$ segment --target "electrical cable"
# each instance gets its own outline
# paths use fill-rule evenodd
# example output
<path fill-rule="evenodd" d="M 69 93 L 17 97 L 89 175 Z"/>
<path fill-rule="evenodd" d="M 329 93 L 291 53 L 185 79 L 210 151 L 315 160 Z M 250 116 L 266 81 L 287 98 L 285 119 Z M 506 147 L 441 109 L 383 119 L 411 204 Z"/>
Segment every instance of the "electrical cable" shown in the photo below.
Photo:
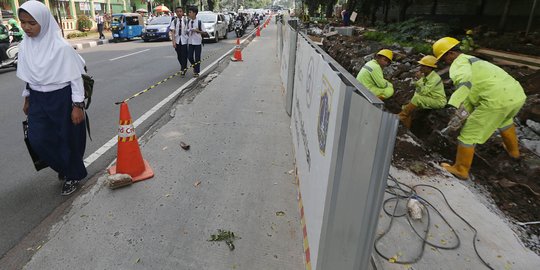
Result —
<path fill-rule="evenodd" d="M 426 245 L 439 249 L 452 250 L 459 248 L 461 241 L 458 234 L 439 210 L 427 200 L 417 194 L 416 188 L 421 187 L 432 188 L 440 193 L 449 209 L 465 223 L 469 226 L 474 233 L 473 238 L 473 247 L 477 256 L 484 265 L 489 269 L 493 270 L 494 268 L 480 255 L 476 245 L 477 239 L 477 229 L 473 226 L 453 209 L 443 192 L 438 188 L 434 186 L 425 184 L 421 184 L 410 186 L 399 181 L 391 175 L 389 175 L 388 181 L 392 180 L 393 184 L 390 182 L 384 192 L 393 196 L 387 199 L 383 203 L 383 212 L 390 217 L 390 222 L 386 229 L 375 239 L 374 248 L 377 254 L 386 260 L 399 264 L 413 264 L 419 261 L 423 256 Z M 394 218 L 406 217 L 410 226 L 416 235 L 422 240 L 422 244 L 419 255 L 411 260 L 401 261 L 396 258 L 386 256 L 377 248 L 377 243 L 392 229 Z M 431 220 L 430 208 L 434 210 L 441 219 L 446 223 L 457 240 L 455 245 L 449 246 L 442 246 L 434 244 L 427 239 L 429 235 Z M 397 214 L 397 209 L 400 201 L 405 200 L 407 201 L 411 199 L 417 199 L 424 207 L 427 214 L 427 224 L 423 236 L 419 233 L 413 224 L 410 217 L 407 213 L 408 212 Z M 388 211 L 386 204 L 395 201 L 393 212 Z"/>

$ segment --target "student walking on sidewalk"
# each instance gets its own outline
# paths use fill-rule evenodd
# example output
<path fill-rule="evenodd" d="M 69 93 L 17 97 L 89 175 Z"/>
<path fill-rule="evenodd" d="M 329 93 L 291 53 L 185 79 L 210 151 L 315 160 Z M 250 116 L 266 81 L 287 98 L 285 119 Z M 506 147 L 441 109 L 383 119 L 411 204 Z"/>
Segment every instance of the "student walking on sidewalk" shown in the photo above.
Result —
<path fill-rule="evenodd" d="M 198 8 L 194 6 L 188 7 L 188 16 L 190 20 L 188 24 L 188 30 L 189 34 L 188 43 L 188 57 L 191 64 L 195 64 L 194 68 L 194 72 L 193 76 L 198 78 L 200 71 L 200 63 L 202 47 L 202 33 L 205 33 L 202 29 L 202 22 L 196 18 L 198 12 Z"/>
<path fill-rule="evenodd" d="M 187 20 L 184 16 L 184 12 L 182 7 L 176 7 L 175 12 L 177 16 L 171 23 L 170 27 L 172 34 L 173 40 L 172 38 L 173 47 L 176 51 L 178 60 L 181 66 L 181 76 L 184 76 L 187 70 L 188 43 L 187 26 Z"/>
<path fill-rule="evenodd" d="M 99 39 L 105 39 L 105 37 L 103 33 L 104 25 L 104 17 L 102 16 L 97 12 L 96 13 L 95 20 L 97 25 L 97 29 L 99 33 Z"/>
<path fill-rule="evenodd" d="M 59 27 L 49 10 L 45 5 L 38 1 L 28 1 L 19 7 L 18 13 L 25 36 L 19 47 L 19 60 L 17 72 L 17 76 L 25 82 L 23 111 L 28 117 L 29 128 L 28 133 L 30 144 L 40 159 L 57 172 L 60 180 L 64 181 L 61 194 L 68 195 L 75 191 L 80 181 L 88 175 L 82 159 L 85 151 L 86 137 L 84 110 L 84 88 L 81 74 L 85 73 L 84 68 L 85 62 L 67 42 L 61 37 Z"/>

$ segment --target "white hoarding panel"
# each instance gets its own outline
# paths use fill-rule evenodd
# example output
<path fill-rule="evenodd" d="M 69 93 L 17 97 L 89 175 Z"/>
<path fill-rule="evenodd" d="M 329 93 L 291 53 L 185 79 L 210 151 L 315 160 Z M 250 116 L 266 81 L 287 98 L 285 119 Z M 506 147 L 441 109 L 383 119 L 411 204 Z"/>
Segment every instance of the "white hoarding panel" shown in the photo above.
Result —
<path fill-rule="evenodd" d="M 304 38 L 299 37 L 298 41 L 295 76 L 292 121 L 291 127 L 295 149 L 297 169 L 300 182 L 300 190 L 302 198 L 312 265 L 315 270 L 318 253 L 323 219 L 325 213 L 325 202 L 327 195 L 329 179 L 336 159 L 337 146 L 341 124 L 342 105 L 344 98 L 345 86 L 339 77 L 316 51 L 309 44 Z"/>
<path fill-rule="evenodd" d="M 290 35 L 289 37 L 290 30 L 288 25 L 286 24 L 283 28 L 283 36 L 282 34 L 283 42 L 283 48 L 281 56 L 281 75 L 282 83 L 285 88 L 287 87 L 288 75 L 289 56 L 290 52 Z"/>

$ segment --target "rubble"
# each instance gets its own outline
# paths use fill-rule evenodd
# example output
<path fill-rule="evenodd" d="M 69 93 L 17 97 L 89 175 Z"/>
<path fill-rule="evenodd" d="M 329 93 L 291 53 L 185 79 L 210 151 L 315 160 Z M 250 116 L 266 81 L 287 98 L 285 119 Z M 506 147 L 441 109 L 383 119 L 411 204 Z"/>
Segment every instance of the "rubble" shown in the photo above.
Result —
<path fill-rule="evenodd" d="M 506 153 L 502 145 L 502 140 L 498 134 L 494 134 L 485 144 L 477 146 L 477 151 L 471 171 L 475 182 L 483 185 L 497 206 L 512 220 L 523 222 L 540 219 L 536 194 L 540 192 L 540 183 L 538 179 L 540 171 L 540 71 L 518 66 L 500 66 L 522 83 L 528 97 L 526 103 L 516 118 L 517 122 L 522 155 L 519 161 L 512 160 Z M 423 56 L 410 47 L 404 47 L 396 43 L 390 46 L 363 38 L 362 33 L 357 33 L 352 36 L 329 35 L 324 38 L 322 48 L 355 77 L 363 65 L 373 58 L 373 54 L 383 48 L 394 50 L 395 58 L 391 65 L 383 69 L 386 78 L 393 83 L 395 91 L 394 96 L 384 101 L 386 110 L 392 113 L 400 113 L 402 105 L 409 102 L 414 93 L 413 76 L 418 66 L 417 61 Z M 400 126 L 394 152 L 393 165 L 398 168 L 410 170 L 419 175 L 444 174 L 438 166 L 432 165 L 442 162 L 453 162 L 455 158 L 457 132 L 444 137 L 439 131 L 445 127 L 451 117 L 449 110 L 418 110 L 413 115 L 413 125 L 410 131 Z M 540 226 L 528 226 L 525 233 L 521 234 L 522 241 L 534 251 L 540 254 L 540 244 L 529 239 L 540 236 Z M 443 79 L 448 98 L 451 94 L 452 85 L 448 77 L 448 68 L 437 70 Z M 500 186 L 501 181 L 507 181 L 515 184 Z"/>

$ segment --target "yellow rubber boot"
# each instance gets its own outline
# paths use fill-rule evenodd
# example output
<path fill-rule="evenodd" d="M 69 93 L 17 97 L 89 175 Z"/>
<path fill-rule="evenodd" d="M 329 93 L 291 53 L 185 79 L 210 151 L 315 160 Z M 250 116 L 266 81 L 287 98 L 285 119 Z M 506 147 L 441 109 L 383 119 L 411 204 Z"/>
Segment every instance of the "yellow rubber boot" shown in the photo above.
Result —
<path fill-rule="evenodd" d="M 410 103 L 408 103 L 402 107 L 402 111 L 398 114 L 398 116 L 403 125 L 409 129 L 411 128 L 412 122 L 412 115 L 413 111 L 417 108 L 414 104 Z"/>
<path fill-rule="evenodd" d="M 457 150 L 456 161 L 454 165 L 451 165 L 447 163 L 442 163 L 441 166 L 446 170 L 451 173 L 458 178 L 462 180 L 467 180 L 469 177 L 469 172 L 472 162 L 474 156 L 475 146 L 466 146 L 459 143 Z"/>
<path fill-rule="evenodd" d="M 517 137 L 516 134 L 516 130 L 514 125 L 513 123 L 510 127 L 500 133 L 503 140 L 503 145 L 508 154 L 513 158 L 517 159 L 520 155 Z"/>

